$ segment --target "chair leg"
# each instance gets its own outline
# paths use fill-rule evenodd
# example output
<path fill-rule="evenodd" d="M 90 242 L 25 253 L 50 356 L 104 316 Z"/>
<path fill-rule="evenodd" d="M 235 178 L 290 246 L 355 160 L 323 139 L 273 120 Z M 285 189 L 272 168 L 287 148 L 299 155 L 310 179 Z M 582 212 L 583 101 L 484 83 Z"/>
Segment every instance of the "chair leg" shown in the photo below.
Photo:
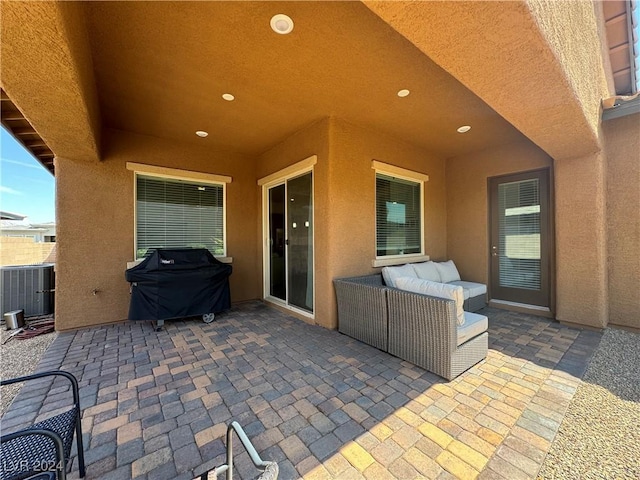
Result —
<path fill-rule="evenodd" d="M 83 443 L 83 439 L 81 421 L 81 417 L 79 408 L 77 412 L 76 425 L 76 441 L 78 456 L 79 474 L 80 478 L 84 478 L 86 473 L 85 469 L 85 465 Z"/>

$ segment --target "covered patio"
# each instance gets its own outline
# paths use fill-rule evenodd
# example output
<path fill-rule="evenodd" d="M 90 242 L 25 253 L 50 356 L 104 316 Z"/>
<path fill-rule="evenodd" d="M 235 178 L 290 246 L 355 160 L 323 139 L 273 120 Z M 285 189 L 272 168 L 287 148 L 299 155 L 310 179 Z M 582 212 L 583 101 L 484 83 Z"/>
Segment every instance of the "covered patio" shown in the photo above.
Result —
<path fill-rule="evenodd" d="M 57 188 L 56 330 L 65 331 L 127 319 L 129 287 L 122 274 L 129 265 L 143 258 L 148 248 L 204 246 L 233 267 L 232 302 L 266 299 L 297 312 L 309 322 L 334 330 L 338 325 L 333 279 L 377 273 L 385 265 L 454 259 L 463 279 L 488 285 L 488 300 L 527 307 L 563 322 L 603 329 L 608 324 L 638 328 L 639 293 L 627 287 L 640 279 L 638 220 L 627 213 L 638 210 L 637 98 L 607 117 L 602 109 L 637 91 L 632 77 L 635 55 L 616 83 L 605 47 L 631 52 L 627 20 L 630 3 L 618 2 L 505 2 L 193 2 L 186 8 L 184 2 L 3 2 L 1 99 L 7 113 L 1 121 L 35 153 L 47 148 L 44 164 L 55 173 Z M 522 231 L 504 233 L 493 227 L 508 221 L 523 220 Z M 281 33 L 271 22 L 284 14 L 293 30 Z M 501 208 L 494 190 L 515 191 Z M 612 45 L 603 34 L 605 25 L 618 32 Z M 503 269 L 512 280 L 504 289 L 497 280 Z M 104 259 L 98 268 L 88 260 L 99 251 Z"/>
<path fill-rule="evenodd" d="M 150 322 L 128 322 L 61 333 L 43 357 L 38 370 L 63 369 L 76 375 L 80 384 L 88 479 L 188 479 L 224 462 L 224 433 L 232 419 L 241 423 L 263 458 L 279 462 L 281 479 L 382 478 L 535 478 L 603 333 L 569 327 L 538 317 L 492 309 L 482 310 L 490 319 L 489 357 L 450 383 L 420 368 L 333 331 L 311 325 L 257 301 L 238 304 L 210 325 L 196 319 L 167 323 L 164 331 L 156 332 Z M 22 390 L 2 420 L 3 433 L 55 413 L 64 404 L 62 388 L 50 382 L 33 383 Z M 254 478 L 257 472 L 240 447 L 236 452 L 237 478 Z M 78 478 L 75 461 L 71 478 Z"/>
<path fill-rule="evenodd" d="M 378 2 L 2 2 L 2 122 L 55 174 L 57 191 L 56 340 L 37 368 L 68 370 L 80 380 L 88 479 L 189 479 L 224 461 L 224 435 L 228 422 L 238 420 L 264 458 L 278 462 L 282 479 L 535 478 L 604 333 L 589 330 L 615 326 L 640 329 L 640 228 L 639 205 L 637 59 L 630 28 L 631 2 Z M 489 357 L 451 382 L 336 332 L 339 322 L 334 279 L 377 273 L 384 266 L 454 259 L 464 280 L 486 284 L 490 305 L 546 315 L 549 319 L 494 309 L 481 310 L 489 317 Z M 234 270 L 230 280 L 233 308 L 208 326 L 197 320 L 170 322 L 158 333 L 150 323 L 127 322 L 131 288 L 123 273 L 154 247 L 205 247 Z M 65 405 L 63 386 L 42 381 L 24 388 L 2 420 L 3 433 L 56 413 Z M 614 73 L 609 53 L 630 53 L 628 66 Z M 237 452 L 238 477 L 255 476 L 245 454 Z M 278 31 L 273 20 L 289 18 L 289 32 Z M 619 33 L 622 43 L 604 37 L 604 29 Z M 515 282 L 501 284 L 501 270 Z"/>

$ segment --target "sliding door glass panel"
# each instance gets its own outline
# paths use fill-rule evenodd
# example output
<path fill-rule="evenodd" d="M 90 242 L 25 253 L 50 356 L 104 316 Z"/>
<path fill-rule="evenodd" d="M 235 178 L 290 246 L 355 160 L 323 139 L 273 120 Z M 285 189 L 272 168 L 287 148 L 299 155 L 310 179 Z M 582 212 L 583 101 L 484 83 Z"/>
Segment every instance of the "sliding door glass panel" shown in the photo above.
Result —
<path fill-rule="evenodd" d="M 286 267 L 285 244 L 286 240 L 285 223 L 285 185 L 283 184 L 269 189 L 268 196 L 269 222 L 269 239 L 270 249 L 269 253 L 270 291 L 270 295 L 279 299 L 286 300 Z"/>
<path fill-rule="evenodd" d="M 295 306 L 311 312 L 313 311 L 313 229 L 312 172 L 287 181 L 287 218 L 288 240 L 288 303 Z"/>

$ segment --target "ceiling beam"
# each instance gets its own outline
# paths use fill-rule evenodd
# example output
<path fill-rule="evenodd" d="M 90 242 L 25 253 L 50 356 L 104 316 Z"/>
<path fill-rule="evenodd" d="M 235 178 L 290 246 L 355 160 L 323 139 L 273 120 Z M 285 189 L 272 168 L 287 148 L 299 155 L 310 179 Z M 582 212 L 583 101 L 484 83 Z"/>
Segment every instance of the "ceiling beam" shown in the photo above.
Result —
<path fill-rule="evenodd" d="M 12 130 L 12 132 L 15 136 L 20 137 L 39 137 L 38 133 L 34 130 L 29 128 L 17 128 Z"/>

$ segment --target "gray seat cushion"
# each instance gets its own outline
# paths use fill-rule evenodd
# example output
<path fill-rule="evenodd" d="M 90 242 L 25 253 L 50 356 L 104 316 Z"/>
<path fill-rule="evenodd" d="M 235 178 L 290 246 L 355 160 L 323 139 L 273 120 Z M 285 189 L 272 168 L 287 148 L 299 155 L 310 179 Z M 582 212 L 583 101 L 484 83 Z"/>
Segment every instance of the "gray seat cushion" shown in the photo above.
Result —
<path fill-rule="evenodd" d="M 464 311 L 464 317 L 465 319 L 464 324 L 457 327 L 457 346 L 459 346 L 484 332 L 488 329 L 488 319 L 486 316 Z"/>
<path fill-rule="evenodd" d="M 449 284 L 463 287 L 465 300 L 471 297 L 486 295 L 487 291 L 486 285 L 479 283 L 459 280 L 455 281 L 449 282 Z"/>

